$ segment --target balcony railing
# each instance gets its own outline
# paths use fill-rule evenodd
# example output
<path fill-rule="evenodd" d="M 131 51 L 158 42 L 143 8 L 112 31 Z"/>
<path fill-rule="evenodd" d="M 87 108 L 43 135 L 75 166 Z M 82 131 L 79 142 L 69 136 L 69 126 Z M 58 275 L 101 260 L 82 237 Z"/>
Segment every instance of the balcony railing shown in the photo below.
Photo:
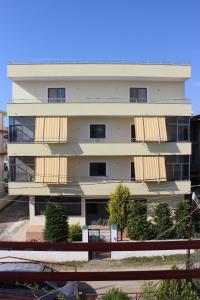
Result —
<path fill-rule="evenodd" d="M 147 99 L 146 101 L 138 99 L 134 99 L 134 101 L 128 99 L 120 98 L 108 98 L 104 97 L 105 98 L 96 97 L 98 98 L 73 99 L 59 99 L 61 98 L 55 99 L 38 99 L 40 98 L 32 99 L 13 99 L 8 102 L 16 104 L 20 103 L 27 104 L 39 104 L 37 103 L 46 104 L 64 103 L 67 104 L 80 103 L 78 104 L 87 103 L 119 103 L 128 104 L 126 103 L 133 104 L 190 104 L 191 102 L 190 100 L 184 99 Z"/>

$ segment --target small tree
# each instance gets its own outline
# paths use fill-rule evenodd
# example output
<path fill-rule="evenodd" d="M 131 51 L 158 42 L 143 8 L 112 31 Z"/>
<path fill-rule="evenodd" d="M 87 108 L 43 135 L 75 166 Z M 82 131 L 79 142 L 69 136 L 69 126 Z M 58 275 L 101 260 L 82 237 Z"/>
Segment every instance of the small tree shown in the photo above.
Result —
<path fill-rule="evenodd" d="M 54 242 L 62 242 L 67 240 L 68 236 L 68 219 L 62 206 L 54 203 L 48 203 L 45 208 L 45 226 L 44 230 L 43 235 L 45 241 Z"/>
<path fill-rule="evenodd" d="M 147 221 L 147 204 L 142 202 L 138 200 L 133 202 L 128 218 L 127 227 L 128 235 L 130 239 L 139 240 L 151 239 L 152 237 L 152 228 L 151 223 Z"/>
<path fill-rule="evenodd" d="M 69 241 L 82 241 L 82 229 L 79 223 L 75 223 L 77 224 L 73 224 L 69 225 Z"/>
<path fill-rule="evenodd" d="M 173 225 L 173 220 L 171 214 L 171 212 L 167 203 L 163 202 L 157 205 L 155 209 L 155 229 L 156 237 L 158 237 L 158 239 L 168 239 L 173 237 L 174 235 L 174 230 L 172 229 Z"/>
<path fill-rule="evenodd" d="M 190 201 L 184 200 L 178 202 L 176 207 L 175 216 L 176 227 L 175 228 L 176 238 L 181 239 L 187 239 L 189 236 L 189 228 L 190 212 L 191 206 L 189 202 Z"/>
<path fill-rule="evenodd" d="M 123 232 L 124 230 L 127 226 L 127 222 L 128 216 L 131 206 L 130 193 L 128 187 L 121 185 L 123 184 L 118 184 L 113 194 L 112 192 L 109 200 L 107 209 L 109 214 L 109 224 L 116 224 L 119 229 L 121 233 L 121 240 L 122 238 Z"/>
<path fill-rule="evenodd" d="M 124 292 L 119 289 L 113 288 L 113 289 L 107 292 L 107 294 L 103 295 L 101 298 L 101 300 L 131 300 L 131 297 L 130 297 Z"/>

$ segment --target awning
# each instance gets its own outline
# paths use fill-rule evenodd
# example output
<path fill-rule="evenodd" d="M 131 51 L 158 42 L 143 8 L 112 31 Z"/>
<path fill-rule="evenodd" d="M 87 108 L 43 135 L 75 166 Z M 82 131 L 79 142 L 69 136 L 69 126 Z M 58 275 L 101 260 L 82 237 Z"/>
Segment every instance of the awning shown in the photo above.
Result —
<path fill-rule="evenodd" d="M 135 180 L 137 181 L 152 182 L 156 181 L 157 182 L 164 181 L 168 180 L 166 178 L 166 174 L 165 157 L 163 156 L 136 156 L 135 158 L 134 156 L 135 176 Z"/>
<path fill-rule="evenodd" d="M 35 142 L 42 143 L 59 143 L 66 142 L 67 140 L 67 117 L 36 117 L 35 126 Z"/>
<path fill-rule="evenodd" d="M 138 117 L 134 117 L 135 127 L 136 137 L 136 141 L 150 142 L 151 141 L 159 142 L 163 142 L 167 141 L 167 137 L 166 122 L 165 117 L 145 117 L 142 116 Z"/>
<path fill-rule="evenodd" d="M 47 183 L 52 184 L 67 183 L 67 157 L 36 157 L 35 162 L 36 167 L 35 168 L 35 182 L 38 183 Z"/>

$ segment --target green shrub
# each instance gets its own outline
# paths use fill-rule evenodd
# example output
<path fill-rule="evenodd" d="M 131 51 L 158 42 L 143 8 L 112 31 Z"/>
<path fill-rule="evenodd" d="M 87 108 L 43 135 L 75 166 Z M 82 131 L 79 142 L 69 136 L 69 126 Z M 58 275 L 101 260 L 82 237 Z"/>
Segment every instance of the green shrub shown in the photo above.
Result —
<path fill-rule="evenodd" d="M 127 229 L 129 239 L 138 240 L 152 239 L 153 236 L 152 227 L 151 223 L 147 220 L 147 204 L 142 202 L 142 201 L 137 200 L 139 201 L 133 201 L 132 206 L 130 212 L 128 216 Z"/>
<path fill-rule="evenodd" d="M 119 289 L 113 288 L 113 289 L 109 291 L 106 295 L 102 296 L 101 300 L 131 300 L 131 297 L 130 297 L 124 292 Z"/>
<path fill-rule="evenodd" d="M 162 202 L 158 204 L 155 209 L 155 229 L 156 237 L 159 239 L 169 239 L 174 237 L 173 220 L 170 209 L 167 203 L 163 202 Z"/>
<path fill-rule="evenodd" d="M 176 207 L 175 218 L 176 226 L 175 228 L 176 238 L 181 239 L 187 239 L 189 236 L 189 231 L 190 213 L 191 206 L 189 202 L 190 201 L 184 200 L 178 202 Z"/>
<path fill-rule="evenodd" d="M 43 237 L 45 241 L 54 242 L 60 242 L 67 241 L 68 235 L 68 219 L 66 214 L 62 206 L 54 203 L 48 203 L 45 208 L 45 226 L 43 234 Z"/>
<path fill-rule="evenodd" d="M 82 229 L 79 223 L 75 223 L 77 224 L 73 224 L 69 225 L 69 240 L 72 241 L 82 241 Z"/>

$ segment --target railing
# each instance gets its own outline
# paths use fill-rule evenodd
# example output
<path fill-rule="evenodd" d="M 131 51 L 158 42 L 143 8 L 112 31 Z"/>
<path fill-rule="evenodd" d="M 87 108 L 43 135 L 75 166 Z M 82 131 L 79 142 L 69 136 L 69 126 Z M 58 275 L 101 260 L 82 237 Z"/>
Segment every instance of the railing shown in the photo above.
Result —
<path fill-rule="evenodd" d="M 190 100 L 184 99 L 149 99 L 146 101 L 138 99 L 134 99 L 134 101 L 127 99 L 123 98 L 119 98 L 115 97 L 117 98 L 95 98 L 75 99 L 61 99 L 54 99 L 49 101 L 49 99 L 38 99 L 40 98 L 32 99 L 13 99 L 9 101 L 9 103 L 20 104 L 22 103 L 27 104 L 35 104 L 40 103 L 44 104 L 45 103 L 49 104 L 60 103 L 64 104 L 63 103 L 67 104 L 76 103 L 82 104 L 83 103 L 109 103 L 138 104 L 190 104 L 191 102 Z"/>

